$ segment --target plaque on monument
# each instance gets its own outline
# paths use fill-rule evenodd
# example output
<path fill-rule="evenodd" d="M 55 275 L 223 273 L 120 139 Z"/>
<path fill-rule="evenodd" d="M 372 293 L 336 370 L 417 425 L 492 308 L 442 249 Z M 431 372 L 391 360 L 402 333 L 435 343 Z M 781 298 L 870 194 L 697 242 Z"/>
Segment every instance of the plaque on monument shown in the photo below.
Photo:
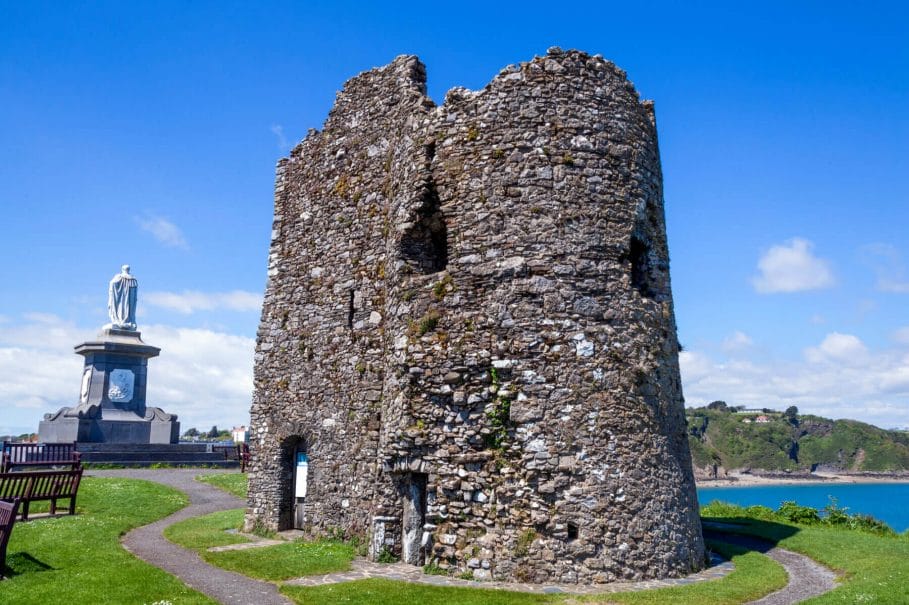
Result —
<path fill-rule="evenodd" d="M 39 426 L 39 439 L 44 442 L 66 442 L 156 444 L 178 443 L 179 423 L 176 415 L 165 413 L 161 408 L 146 406 L 147 366 L 148 359 L 157 356 L 161 350 L 143 342 L 136 323 L 138 281 L 130 272 L 129 265 L 123 265 L 119 274 L 110 281 L 108 291 L 108 313 L 110 322 L 103 327 L 96 340 L 84 342 L 75 347 L 75 352 L 85 358 L 78 406 L 64 407 L 55 413 L 45 415 Z"/>

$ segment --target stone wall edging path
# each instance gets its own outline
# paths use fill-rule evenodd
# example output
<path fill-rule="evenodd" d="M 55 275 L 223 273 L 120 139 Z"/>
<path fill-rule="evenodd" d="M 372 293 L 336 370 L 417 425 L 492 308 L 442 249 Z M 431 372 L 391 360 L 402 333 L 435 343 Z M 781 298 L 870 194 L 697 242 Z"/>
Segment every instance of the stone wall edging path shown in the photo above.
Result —
<path fill-rule="evenodd" d="M 182 520 L 224 510 L 243 507 L 246 503 L 241 499 L 195 479 L 197 475 L 220 472 L 213 469 L 115 469 L 89 471 L 89 476 L 145 479 L 173 487 L 187 494 L 190 500 L 189 506 L 151 524 L 134 529 L 123 537 L 122 543 L 127 550 L 146 562 L 172 574 L 193 588 L 226 605 L 286 605 L 291 602 L 280 594 L 276 584 L 251 578 L 210 565 L 193 552 L 164 539 L 163 529 Z M 592 594 L 643 590 L 682 585 L 721 578 L 735 569 L 731 562 L 719 563 L 702 572 L 684 578 L 590 586 L 547 584 L 540 585 L 498 582 L 478 582 L 442 576 L 425 575 L 418 567 L 401 564 L 378 564 L 358 558 L 350 571 L 288 580 L 285 584 L 301 586 L 316 586 L 372 578 L 380 578 L 441 586 L 455 586 L 553 594 Z M 780 548 L 762 540 L 712 530 L 711 537 L 759 551 L 782 564 L 790 578 L 785 587 L 749 605 L 791 605 L 833 589 L 836 585 L 834 572 L 803 555 Z"/>

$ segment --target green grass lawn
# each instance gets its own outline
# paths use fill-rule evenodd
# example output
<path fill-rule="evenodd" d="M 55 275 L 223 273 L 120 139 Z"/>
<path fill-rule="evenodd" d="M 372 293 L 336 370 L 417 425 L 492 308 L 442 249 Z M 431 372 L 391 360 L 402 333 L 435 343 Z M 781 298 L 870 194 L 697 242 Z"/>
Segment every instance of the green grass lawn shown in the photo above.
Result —
<path fill-rule="evenodd" d="M 752 510 L 720 503 L 712 503 L 701 510 L 705 518 L 743 524 L 739 532 L 768 539 L 787 549 L 804 554 L 817 561 L 844 574 L 839 587 L 829 593 L 807 601 L 811 605 L 852 603 L 890 603 L 904 605 L 909 602 L 909 535 L 879 535 L 869 532 L 822 525 L 801 525 L 784 522 L 756 507 Z M 752 518 L 755 513 L 764 519 Z"/>
<path fill-rule="evenodd" d="M 242 498 L 246 498 L 248 486 L 247 475 L 242 473 L 219 473 L 217 474 L 199 475 L 196 479 L 214 486 Z"/>
<path fill-rule="evenodd" d="M 135 558 L 120 546 L 119 537 L 130 529 L 159 519 L 185 506 L 188 500 L 180 492 L 162 485 L 140 480 L 86 477 L 82 480 L 77 501 L 77 515 L 35 520 L 14 525 L 7 556 L 8 578 L 0 582 L 0 603 L 45 605 L 79 603 L 141 604 L 168 601 L 176 605 L 215 602 L 189 588 L 172 576 Z"/>
<path fill-rule="evenodd" d="M 198 552 L 203 559 L 214 565 L 249 576 L 270 581 L 279 581 L 306 575 L 315 575 L 347 570 L 355 554 L 354 546 L 335 541 L 324 541 L 308 542 L 294 541 L 277 545 L 238 551 L 207 552 L 210 547 L 250 541 L 242 536 L 226 533 L 226 530 L 239 528 L 243 521 L 243 509 L 235 509 L 189 519 L 173 525 L 165 530 L 165 537 L 175 543 Z"/>

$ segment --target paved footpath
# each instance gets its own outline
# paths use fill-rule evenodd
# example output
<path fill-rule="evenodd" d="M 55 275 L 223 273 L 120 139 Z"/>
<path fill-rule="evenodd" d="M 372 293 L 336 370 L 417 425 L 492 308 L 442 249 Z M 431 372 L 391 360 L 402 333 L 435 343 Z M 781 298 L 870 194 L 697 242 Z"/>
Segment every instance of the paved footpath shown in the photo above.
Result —
<path fill-rule="evenodd" d="M 168 485 L 186 493 L 190 499 L 189 506 L 157 522 L 132 530 L 122 540 L 124 547 L 141 559 L 174 575 L 191 587 L 226 605 L 285 605 L 291 602 L 279 593 L 275 584 L 254 579 L 209 565 L 194 552 L 176 545 L 164 538 L 162 532 L 167 526 L 186 519 L 218 511 L 244 507 L 244 501 L 219 489 L 195 480 L 194 476 L 220 471 L 193 469 L 116 469 L 89 471 L 92 476 L 140 478 Z M 587 586 L 559 584 L 540 585 L 502 582 L 478 582 L 442 576 L 425 575 L 420 568 L 403 564 L 379 564 L 357 558 L 350 571 L 288 580 L 285 584 L 300 586 L 317 586 L 370 578 L 380 578 L 440 586 L 457 586 L 553 594 L 599 594 L 677 586 L 721 578 L 735 569 L 731 562 L 716 562 L 708 569 L 684 578 Z M 805 556 L 776 547 L 765 541 L 721 532 L 719 526 L 708 533 L 711 537 L 759 551 L 782 564 L 790 577 L 787 586 L 750 605 L 791 605 L 831 590 L 835 585 L 834 573 Z M 269 545 L 272 540 L 241 546 L 245 548 Z"/>
<path fill-rule="evenodd" d="M 723 523 L 705 523 L 705 536 L 760 552 L 781 564 L 785 569 L 790 579 L 785 587 L 754 602 L 749 605 L 788 605 L 797 603 L 832 590 L 836 585 L 836 576 L 833 571 L 804 555 L 776 547 L 770 542 L 746 536 L 722 532 Z"/>
<path fill-rule="evenodd" d="M 190 505 L 163 519 L 131 531 L 122 538 L 122 543 L 126 549 L 148 563 L 169 572 L 191 587 L 226 605 L 289 605 L 291 601 L 280 595 L 275 584 L 251 578 L 210 565 L 201 559 L 198 554 L 175 544 L 163 537 L 162 532 L 168 526 L 186 519 L 218 511 L 245 507 L 245 501 L 219 489 L 194 479 L 196 475 L 216 473 L 215 469 L 115 469 L 111 470 L 90 470 L 88 475 L 102 477 L 122 477 L 144 479 L 173 487 L 187 494 L 190 500 Z"/>

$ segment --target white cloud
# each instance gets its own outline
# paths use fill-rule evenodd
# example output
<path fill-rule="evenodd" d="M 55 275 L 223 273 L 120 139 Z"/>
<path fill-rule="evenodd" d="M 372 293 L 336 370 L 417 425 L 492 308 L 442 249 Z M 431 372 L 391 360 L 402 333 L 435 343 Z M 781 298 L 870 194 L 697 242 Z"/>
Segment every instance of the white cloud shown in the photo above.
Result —
<path fill-rule="evenodd" d="M 253 381 L 252 376 L 255 339 L 204 329 L 175 328 L 161 325 L 149 325 L 142 328 L 143 341 L 162 349 L 160 356 L 149 360 L 147 403 L 178 415 L 182 431 L 192 426 L 209 429 L 215 423 L 222 428 L 235 424 L 248 424 Z M 33 316 L 35 318 L 19 325 L 13 322 L 0 325 L 0 388 L 0 407 L 3 411 L 3 433 L 35 432 L 43 415 L 77 403 L 83 358 L 72 351 L 74 346 L 97 335 L 95 330 L 84 330 L 53 316 Z"/>
<path fill-rule="evenodd" d="M 817 347 L 810 347 L 805 350 L 805 357 L 809 362 L 814 363 L 832 362 L 850 364 L 864 363 L 868 355 L 868 350 L 861 340 L 853 335 L 834 332 L 827 335 Z"/>
<path fill-rule="evenodd" d="M 236 424 L 248 424 L 253 385 L 253 362 L 255 339 L 202 329 L 176 328 L 160 325 L 143 327 L 143 339 L 162 349 L 160 357 L 150 360 L 147 399 L 148 403 L 163 408 L 166 412 L 178 414 L 182 432 L 193 426 L 206 429 L 216 423 L 221 429 Z"/>
<path fill-rule="evenodd" d="M 813 244 L 809 241 L 799 238 L 794 238 L 784 243 L 773 246 L 758 260 L 758 274 L 752 278 L 752 283 L 757 292 L 764 294 L 771 293 L 807 291 L 826 288 L 834 285 L 835 281 L 829 262 L 812 254 Z"/>
<path fill-rule="evenodd" d="M 734 353 L 744 351 L 751 347 L 753 343 L 752 339 L 746 334 L 740 331 L 736 331 L 724 340 L 721 346 L 722 350 L 727 353 Z"/>
<path fill-rule="evenodd" d="M 141 229 L 150 233 L 162 244 L 168 247 L 188 249 L 188 245 L 182 232 L 175 224 L 162 217 L 150 216 L 144 217 L 136 217 L 136 221 Z"/>
<path fill-rule="evenodd" d="M 868 262 L 877 275 L 876 288 L 883 292 L 909 294 L 909 279 L 906 275 L 906 269 L 899 251 L 894 245 L 878 243 L 865 246 L 862 250 Z"/>
<path fill-rule="evenodd" d="M 713 369 L 713 362 L 704 354 L 687 350 L 679 353 L 679 360 L 681 372 L 683 376 L 695 382 L 708 377 Z"/>
<path fill-rule="evenodd" d="M 835 333 L 828 334 L 817 346 L 806 349 L 804 360 L 771 360 L 767 361 L 715 359 L 700 351 L 687 351 L 679 355 L 684 391 L 688 406 L 704 405 L 718 398 L 734 405 L 783 409 L 796 404 L 802 413 L 811 413 L 833 418 L 851 418 L 884 427 L 909 426 L 909 354 L 899 349 L 872 351 L 854 335 Z"/>
<path fill-rule="evenodd" d="M 143 294 L 143 302 L 149 305 L 166 308 L 182 314 L 191 314 L 197 311 L 208 311 L 216 309 L 225 309 L 233 311 L 260 311 L 262 304 L 262 295 L 254 292 L 235 290 L 230 292 L 218 293 L 205 293 L 197 291 L 185 291 L 181 293 L 169 292 L 150 292 Z"/>
<path fill-rule="evenodd" d="M 283 126 L 279 124 L 274 124 L 270 127 L 270 131 L 275 135 L 278 148 L 281 151 L 285 151 L 289 148 L 289 144 L 283 130 Z"/>

